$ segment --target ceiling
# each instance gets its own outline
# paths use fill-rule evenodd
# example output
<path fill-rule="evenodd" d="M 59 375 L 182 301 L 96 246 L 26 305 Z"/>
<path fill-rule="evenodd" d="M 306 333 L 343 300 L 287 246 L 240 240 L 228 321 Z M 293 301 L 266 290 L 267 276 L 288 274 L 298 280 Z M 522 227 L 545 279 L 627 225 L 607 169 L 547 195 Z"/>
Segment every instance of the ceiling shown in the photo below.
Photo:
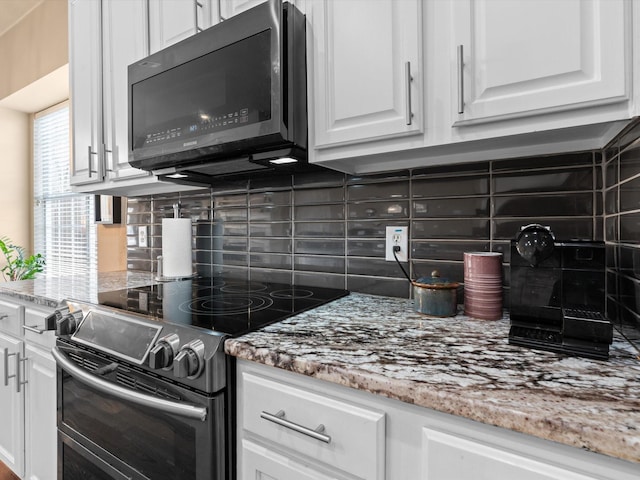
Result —
<path fill-rule="evenodd" d="M 32 10 L 45 0 L 0 0 L 0 37 L 17 23 Z"/>

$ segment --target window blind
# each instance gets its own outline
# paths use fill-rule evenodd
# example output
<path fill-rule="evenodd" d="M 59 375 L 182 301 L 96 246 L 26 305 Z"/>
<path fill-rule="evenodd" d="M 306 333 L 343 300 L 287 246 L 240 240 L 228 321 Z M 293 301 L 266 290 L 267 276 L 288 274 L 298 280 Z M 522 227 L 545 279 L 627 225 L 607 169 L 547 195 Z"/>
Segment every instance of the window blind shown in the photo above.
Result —
<path fill-rule="evenodd" d="M 44 255 L 46 263 L 44 274 L 48 276 L 71 275 L 95 272 L 97 267 L 97 245 L 95 224 L 93 220 L 94 196 L 74 193 L 70 189 L 70 135 L 68 102 L 35 115 L 33 133 L 34 169 L 34 252 Z"/>

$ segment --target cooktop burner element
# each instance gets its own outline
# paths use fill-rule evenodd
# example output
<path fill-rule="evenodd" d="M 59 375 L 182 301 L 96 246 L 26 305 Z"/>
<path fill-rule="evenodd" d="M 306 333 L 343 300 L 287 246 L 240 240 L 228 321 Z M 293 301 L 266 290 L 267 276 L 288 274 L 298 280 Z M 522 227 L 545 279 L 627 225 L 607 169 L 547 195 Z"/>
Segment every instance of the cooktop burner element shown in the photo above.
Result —
<path fill-rule="evenodd" d="M 203 277 L 108 292 L 99 294 L 99 304 L 106 306 L 147 315 L 158 321 L 192 326 L 232 336 L 236 336 L 253 330 L 323 304 L 348 294 L 346 290 L 319 287 L 297 286 L 266 282 L 255 282 L 217 277 Z"/>

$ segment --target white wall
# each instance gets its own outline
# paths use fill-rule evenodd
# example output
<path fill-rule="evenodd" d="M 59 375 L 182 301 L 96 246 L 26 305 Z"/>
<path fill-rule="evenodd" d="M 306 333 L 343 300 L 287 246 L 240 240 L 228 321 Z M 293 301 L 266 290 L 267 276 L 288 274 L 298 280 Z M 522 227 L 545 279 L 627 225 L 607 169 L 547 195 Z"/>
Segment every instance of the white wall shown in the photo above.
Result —
<path fill-rule="evenodd" d="M 0 237 L 7 236 L 15 243 L 24 247 L 30 252 L 32 248 L 31 221 L 32 195 L 30 161 L 30 119 L 29 114 L 9 109 L 0 107 L 0 164 L 2 171 L 0 175 Z M 4 266 L 3 260 L 0 265 Z"/>

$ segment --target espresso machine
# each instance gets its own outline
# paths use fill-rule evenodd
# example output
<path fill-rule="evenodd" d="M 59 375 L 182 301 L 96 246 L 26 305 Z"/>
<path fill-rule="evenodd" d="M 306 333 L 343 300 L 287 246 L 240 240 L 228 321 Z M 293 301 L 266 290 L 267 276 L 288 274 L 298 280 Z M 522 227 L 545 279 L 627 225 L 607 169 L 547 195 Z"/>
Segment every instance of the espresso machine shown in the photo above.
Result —
<path fill-rule="evenodd" d="M 603 242 L 591 241 L 557 241 L 549 227 L 533 224 L 522 228 L 515 240 L 511 240 L 510 281 L 510 319 L 509 344 L 597 359 L 608 359 L 613 333 L 612 323 L 605 317 L 605 250 Z"/>

